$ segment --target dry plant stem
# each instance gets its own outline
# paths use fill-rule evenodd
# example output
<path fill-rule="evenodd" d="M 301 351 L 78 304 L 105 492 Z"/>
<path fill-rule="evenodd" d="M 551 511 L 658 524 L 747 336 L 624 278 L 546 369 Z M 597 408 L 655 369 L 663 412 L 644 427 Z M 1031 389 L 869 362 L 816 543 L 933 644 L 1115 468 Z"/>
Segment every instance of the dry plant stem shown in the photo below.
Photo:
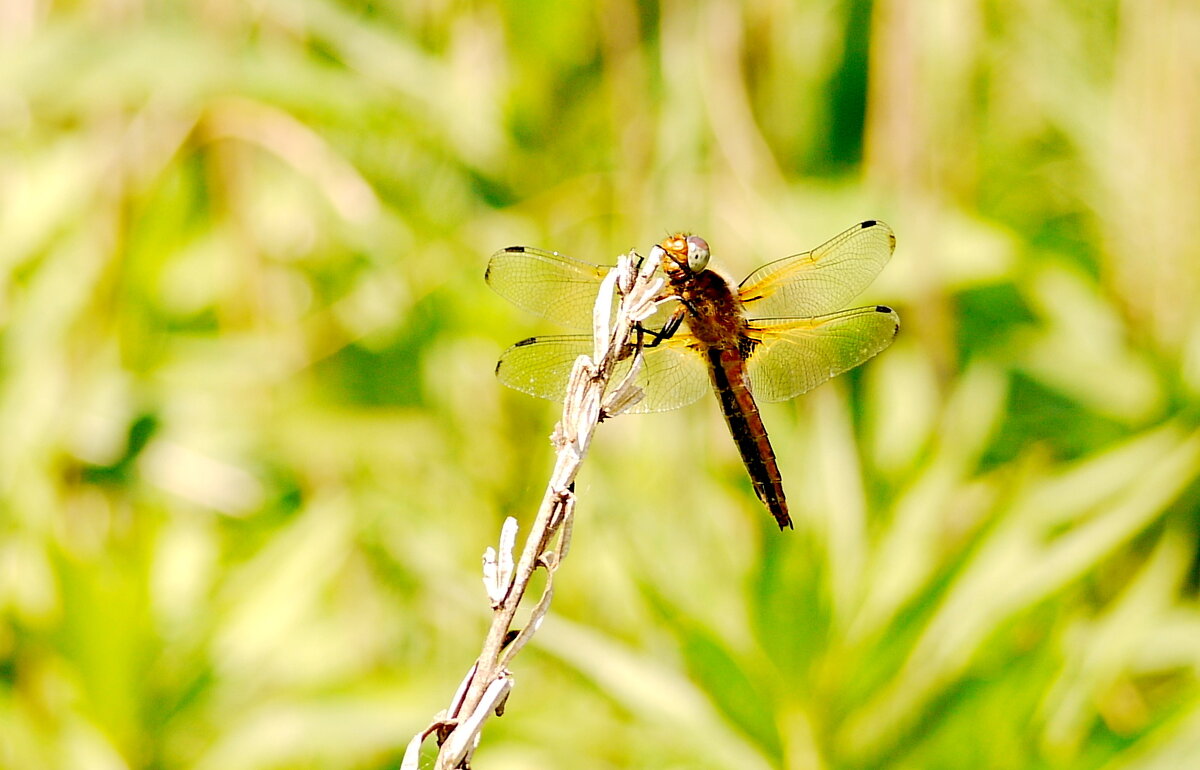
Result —
<path fill-rule="evenodd" d="M 569 547 L 575 501 L 573 484 L 599 420 L 616 414 L 640 400 L 641 392 L 634 384 L 641 362 L 640 346 L 636 346 L 634 360 L 620 383 L 610 387 L 617 366 L 628 353 L 630 339 L 637 324 L 653 314 L 663 281 L 653 277 L 658 264 L 650 260 L 637 271 L 638 257 L 631 251 L 605 279 L 595 305 L 594 318 L 595 357 L 581 356 L 575 363 L 565 397 L 563 415 L 552 436 L 557 456 L 553 474 L 514 570 L 508 553 L 515 533 L 515 522 L 506 522 L 499 555 L 490 548 L 485 556 L 484 580 L 492 599 L 494 616 L 481 653 L 446 712 L 412 740 L 401 768 L 415 767 L 422 740 L 436 731 L 441 745 L 436 767 L 441 770 L 465 767 L 478 744 L 483 722 L 492 712 L 500 713 L 513 683 L 507 666 L 541 624 L 553 595 L 553 576 Z M 546 587 L 526 626 L 513 636 L 512 623 L 534 571 L 540 566 L 547 569 Z M 613 291 L 621 294 L 615 318 L 611 318 Z"/>

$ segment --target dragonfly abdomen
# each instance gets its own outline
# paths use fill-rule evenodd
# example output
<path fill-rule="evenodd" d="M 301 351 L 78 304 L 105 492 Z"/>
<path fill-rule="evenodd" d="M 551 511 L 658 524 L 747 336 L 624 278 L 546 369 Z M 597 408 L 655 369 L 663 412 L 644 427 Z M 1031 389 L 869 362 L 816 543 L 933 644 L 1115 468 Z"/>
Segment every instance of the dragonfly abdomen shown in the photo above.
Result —
<path fill-rule="evenodd" d="M 756 494 L 772 514 L 780 528 L 792 527 L 777 461 L 758 408 L 748 387 L 743 356 L 737 348 L 713 348 L 707 351 L 711 378 L 728 426 L 750 477 Z"/>

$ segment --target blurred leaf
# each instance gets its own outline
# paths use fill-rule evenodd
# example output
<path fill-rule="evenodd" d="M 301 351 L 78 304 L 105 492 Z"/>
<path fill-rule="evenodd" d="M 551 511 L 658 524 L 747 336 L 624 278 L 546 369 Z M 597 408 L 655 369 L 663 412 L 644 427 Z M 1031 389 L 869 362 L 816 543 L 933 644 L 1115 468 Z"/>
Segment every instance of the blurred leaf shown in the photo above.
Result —
<path fill-rule="evenodd" d="M 711 697 L 714 705 L 730 721 L 758 745 L 765 756 L 778 757 L 781 753 L 781 744 L 774 720 L 776 693 L 761 661 L 752 661 L 727 647 L 725 641 L 692 622 L 678 608 L 669 604 L 665 597 L 655 596 L 653 586 L 645 586 L 647 593 L 665 625 L 677 638 L 689 676 Z"/>

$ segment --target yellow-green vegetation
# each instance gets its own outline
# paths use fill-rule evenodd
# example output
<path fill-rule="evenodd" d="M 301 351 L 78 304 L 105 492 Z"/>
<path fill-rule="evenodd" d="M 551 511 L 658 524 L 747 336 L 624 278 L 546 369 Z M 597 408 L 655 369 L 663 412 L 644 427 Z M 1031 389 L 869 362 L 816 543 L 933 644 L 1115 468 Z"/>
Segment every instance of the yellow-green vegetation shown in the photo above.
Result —
<path fill-rule="evenodd" d="M 895 305 L 904 323 L 895 346 L 866 366 L 792 403 L 764 408 L 798 528 L 781 534 L 756 500 L 713 399 L 671 414 L 622 417 L 602 425 L 580 479 L 577 527 L 549 620 L 519 659 L 506 715 L 487 724 L 476 768 L 1179 768 L 1200 766 L 1200 614 L 1196 603 L 1200 489 L 1200 6 L 1171 0 L 672 2 L 351 3 L 326 0 L 58 3 L 17 0 L 0 5 L 0 760 L 4 768 L 388 768 L 450 695 L 478 651 L 489 617 L 479 561 L 507 514 L 529 521 L 549 471 L 555 407 L 500 388 L 491 371 L 502 347 L 546 326 L 489 294 L 481 273 L 492 250 L 519 242 L 602 262 L 682 228 L 705 235 L 717 266 L 735 277 L 875 217 L 898 232 L 896 257 L 861 301 Z"/>

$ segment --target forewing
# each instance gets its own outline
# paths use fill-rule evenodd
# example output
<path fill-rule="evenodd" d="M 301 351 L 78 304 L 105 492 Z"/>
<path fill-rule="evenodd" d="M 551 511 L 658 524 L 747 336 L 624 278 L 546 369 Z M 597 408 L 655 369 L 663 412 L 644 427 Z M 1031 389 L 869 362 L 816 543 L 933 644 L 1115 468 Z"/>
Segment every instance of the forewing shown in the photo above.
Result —
<path fill-rule="evenodd" d="M 484 280 L 500 295 L 516 305 L 568 328 L 590 329 L 594 303 L 601 281 L 612 267 L 595 265 L 565 257 L 557 253 L 521 246 L 512 246 L 497 252 L 491 257 Z"/>
<path fill-rule="evenodd" d="M 894 250 L 895 238 L 891 228 L 883 222 L 872 220 L 856 225 L 812 251 L 794 255 L 767 264 L 750 274 L 740 285 L 739 294 L 745 305 L 748 316 L 752 318 L 812 317 L 838 310 L 865 289 L 886 264 Z"/>
<path fill-rule="evenodd" d="M 758 343 L 750 356 L 748 370 L 752 391 L 756 398 L 768 402 L 783 401 L 804 393 L 830 379 L 863 363 L 889 346 L 899 329 L 899 317 L 893 310 L 882 305 L 848 310 L 812 318 L 759 319 L 751 322 L 747 335 Z"/>
<path fill-rule="evenodd" d="M 556 401 L 563 400 L 572 367 L 580 355 L 591 355 L 593 350 L 592 337 L 584 335 L 536 337 L 521 341 L 504 352 L 497 365 L 496 374 L 503 384 L 530 395 Z M 635 381 L 644 391 L 645 397 L 628 411 L 641 413 L 670 410 L 694 402 L 709 389 L 708 373 L 703 360 L 688 344 L 691 339 L 688 335 L 680 334 L 658 346 L 644 349 L 644 364 Z M 633 359 L 628 358 L 618 364 L 613 380 L 618 383 L 629 370 Z"/>

